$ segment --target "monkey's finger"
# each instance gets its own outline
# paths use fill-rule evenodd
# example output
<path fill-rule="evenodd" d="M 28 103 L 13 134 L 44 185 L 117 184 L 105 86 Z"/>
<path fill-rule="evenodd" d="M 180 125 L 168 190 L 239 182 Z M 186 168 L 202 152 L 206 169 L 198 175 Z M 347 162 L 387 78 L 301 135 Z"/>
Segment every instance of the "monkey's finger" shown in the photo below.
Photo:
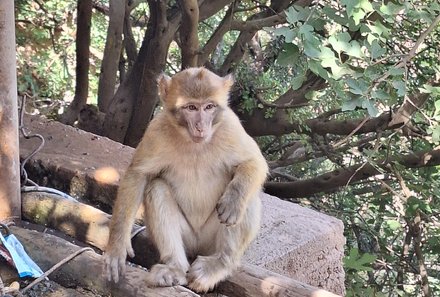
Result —
<path fill-rule="evenodd" d="M 105 254 L 104 263 L 104 272 L 107 277 L 107 280 L 110 281 L 112 280 L 111 271 L 110 265 L 109 264 L 109 260 L 107 256 Z"/>
<path fill-rule="evenodd" d="M 221 215 L 225 212 L 226 208 L 226 207 L 225 203 L 223 203 L 219 202 L 216 206 L 217 213 L 220 215 Z"/>
<path fill-rule="evenodd" d="M 120 273 L 121 276 L 125 274 L 126 270 L 126 268 L 125 257 L 122 257 L 118 259 L 118 265 Z"/>
<path fill-rule="evenodd" d="M 113 259 L 110 264 L 110 281 L 113 280 L 116 284 L 119 280 L 119 269 L 117 264 L 117 260 Z"/>
<path fill-rule="evenodd" d="M 133 249 L 130 243 L 129 246 L 127 248 L 127 253 L 130 258 L 134 258 L 135 254 Z"/>

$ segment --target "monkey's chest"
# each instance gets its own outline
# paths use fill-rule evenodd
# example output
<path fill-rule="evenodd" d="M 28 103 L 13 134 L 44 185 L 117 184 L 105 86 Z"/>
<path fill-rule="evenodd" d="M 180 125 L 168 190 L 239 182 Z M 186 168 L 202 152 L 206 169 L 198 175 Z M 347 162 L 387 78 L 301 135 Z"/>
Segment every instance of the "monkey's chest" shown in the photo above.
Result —
<path fill-rule="evenodd" d="M 182 211 L 193 227 L 197 229 L 203 225 L 214 211 L 218 201 L 224 192 L 231 178 L 230 174 L 223 168 L 211 168 L 208 166 L 203 167 L 197 166 L 178 166 L 177 168 L 173 168 L 166 173 L 165 178 L 171 186 L 173 192 L 174 198 Z"/>

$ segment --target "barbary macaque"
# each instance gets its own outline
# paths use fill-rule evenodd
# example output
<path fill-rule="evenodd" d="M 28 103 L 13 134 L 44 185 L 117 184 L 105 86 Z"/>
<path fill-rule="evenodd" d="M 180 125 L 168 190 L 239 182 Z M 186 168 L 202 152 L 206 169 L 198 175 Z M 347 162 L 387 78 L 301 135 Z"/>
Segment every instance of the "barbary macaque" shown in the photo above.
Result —
<path fill-rule="evenodd" d="M 135 152 L 132 162 L 120 184 L 111 222 L 109 242 L 105 254 L 105 262 L 107 277 L 117 282 L 124 272 L 126 256 L 134 257 L 130 235 L 136 212 L 143 202 L 145 210 L 145 222 L 160 255 L 160 263 L 153 266 L 146 281 L 153 286 L 187 285 L 196 291 L 203 292 L 210 290 L 220 281 L 224 280 L 238 265 L 242 255 L 259 230 L 261 204 L 259 196 L 268 171 L 267 164 L 256 143 L 245 131 L 238 118 L 228 106 L 229 91 L 233 83 L 233 76 L 220 77 L 204 68 L 189 68 L 171 77 L 163 75 L 158 79 L 159 93 L 164 109 L 152 120 Z"/>

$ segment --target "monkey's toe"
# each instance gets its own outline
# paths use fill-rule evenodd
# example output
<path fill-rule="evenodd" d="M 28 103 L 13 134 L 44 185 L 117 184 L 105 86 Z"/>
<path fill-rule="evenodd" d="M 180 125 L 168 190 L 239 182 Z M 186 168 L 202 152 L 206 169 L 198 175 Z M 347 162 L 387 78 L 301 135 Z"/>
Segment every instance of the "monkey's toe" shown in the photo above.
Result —
<path fill-rule="evenodd" d="M 199 256 L 192 264 L 189 270 L 188 275 L 189 288 L 190 288 L 198 292 L 206 292 L 214 288 L 217 283 L 225 279 L 230 273 L 230 271 L 218 257 L 212 256 Z"/>
<path fill-rule="evenodd" d="M 163 264 L 155 264 L 151 269 L 148 274 L 146 282 L 151 286 L 168 286 L 183 285 L 187 285 L 187 281 L 185 272 L 183 270 Z"/>

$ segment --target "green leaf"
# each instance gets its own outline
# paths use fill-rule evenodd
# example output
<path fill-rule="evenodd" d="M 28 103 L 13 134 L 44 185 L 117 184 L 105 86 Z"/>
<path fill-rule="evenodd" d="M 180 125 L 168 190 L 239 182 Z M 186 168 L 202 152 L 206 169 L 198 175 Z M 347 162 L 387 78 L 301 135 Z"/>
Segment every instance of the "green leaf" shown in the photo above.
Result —
<path fill-rule="evenodd" d="M 303 7 L 296 5 L 294 5 L 285 10 L 286 16 L 286 20 L 291 24 L 295 24 L 298 22 L 304 21 L 310 17 L 308 16 L 312 13 L 309 7 Z"/>
<path fill-rule="evenodd" d="M 305 36 L 307 36 L 311 34 L 314 30 L 314 29 L 311 25 L 305 24 L 299 27 L 299 33 Z M 311 39 L 306 37 L 305 37 L 307 39 Z"/>
<path fill-rule="evenodd" d="M 379 114 L 379 110 L 375 107 L 373 102 L 370 100 L 363 100 L 362 104 L 362 108 L 363 108 L 367 109 L 368 113 L 371 117 L 375 117 Z"/>
<path fill-rule="evenodd" d="M 412 196 L 408 198 L 407 202 L 406 215 L 414 216 L 416 214 L 417 210 L 420 210 L 428 214 L 432 212 L 432 210 L 430 206 L 424 201 L 416 197 Z"/>
<path fill-rule="evenodd" d="M 374 59 L 376 59 L 380 57 L 386 53 L 386 49 L 381 47 L 379 44 L 380 43 L 376 40 L 373 40 L 371 46 L 370 50 L 371 54 L 371 57 Z"/>
<path fill-rule="evenodd" d="M 389 37 L 390 29 L 389 29 L 383 25 L 380 21 L 375 21 L 374 24 L 367 24 L 367 25 L 372 33 L 376 35 L 377 35 L 377 37 L 387 38 Z"/>
<path fill-rule="evenodd" d="M 359 254 L 359 250 L 356 248 L 352 248 L 348 256 L 344 257 L 343 261 L 344 263 L 344 267 L 347 269 L 351 269 L 357 271 L 370 271 L 373 269 L 369 266 L 376 260 L 376 256 L 371 254 L 365 253 L 362 255 Z"/>
<path fill-rule="evenodd" d="M 440 100 L 437 100 L 437 102 L 436 100 L 434 104 L 435 108 L 435 114 L 438 114 L 440 111 Z"/>
<path fill-rule="evenodd" d="M 328 38 L 329 43 L 331 44 L 333 48 L 336 52 L 340 53 L 343 51 L 347 52 L 350 47 L 349 43 L 351 39 L 350 35 L 346 32 L 340 32 L 340 33 L 333 35 Z"/>
<path fill-rule="evenodd" d="M 302 20 L 300 15 L 298 11 L 292 6 L 285 11 L 286 16 L 286 20 L 291 24 L 294 24 L 299 21 Z"/>
<path fill-rule="evenodd" d="M 391 230 L 395 231 L 401 228 L 401 225 L 399 221 L 395 220 L 387 220 L 386 223 Z"/>
<path fill-rule="evenodd" d="M 329 77 L 329 75 L 327 71 L 321 66 L 320 62 L 313 60 L 309 60 L 308 63 L 309 69 L 314 73 L 327 80 Z"/>
<path fill-rule="evenodd" d="M 355 9 L 352 13 L 352 17 L 355 24 L 355 25 L 359 25 L 361 20 L 365 17 L 366 13 L 363 9 Z"/>
<path fill-rule="evenodd" d="M 350 89 L 349 90 L 350 92 L 354 94 L 361 95 L 365 93 L 368 89 L 368 84 L 364 82 L 365 81 L 359 79 L 355 80 L 351 78 L 347 78 L 346 82 Z"/>
<path fill-rule="evenodd" d="M 371 93 L 371 97 L 375 99 L 384 100 L 386 100 L 390 99 L 390 95 L 388 93 L 381 89 L 376 89 L 378 90 L 373 90 Z"/>
<path fill-rule="evenodd" d="M 284 27 L 277 28 L 274 30 L 273 31 L 276 36 L 284 36 L 285 38 L 285 42 L 288 43 L 292 43 L 293 40 L 297 37 L 298 31 L 297 29 L 292 29 L 288 27 L 284 26 Z"/>
<path fill-rule="evenodd" d="M 327 68 L 331 68 L 332 76 L 333 78 L 338 79 L 345 74 L 347 74 L 347 70 L 339 65 L 339 60 L 336 58 L 334 53 L 330 48 L 326 47 L 322 47 L 321 50 L 319 58 L 321 59 L 321 63 L 322 67 Z"/>
<path fill-rule="evenodd" d="M 388 71 L 390 75 L 395 76 L 399 76 L 404 74 L 405 73 L 405 69 L 404 68 L 390 67 Z"/>
<path fill-rule="evenodd" d="M 374 10 L 374 9 L 370 1 L 368 0 L 360 0 L 359 3 L 359 7 L 363 9 L 366 13 L 371 12 Z"/>
<path fill-rule="evenodd" d="M 437 143 L 439 143 L 440 141 L 440 125 L 437 125 L 432 128 L 431 127 L 428 131 L 430 134 L 431 132 L 432 142 Z"/>
<path fill-rule="evenodd" d="M 304 43 L 304 52 L 308 57 L 313 58 L 318 58 L 321 52 L 320 51 L 316 46 L 316 45 L 308 40 L 305 40 Z"/>
<path fill-rule="evenodd" d="M 400 80 L 396 80 L 392 82 L 392 86 L 397 90 L 397 94 L 399 97 L 403 97 L 406 93 L 406 83 L 404 81 Z"/>
<path fill-rule="evenodd" d="M 347 101 L 343 102 L 342 107 L 341 106 L 342 111 L 350 111 L 355 110 L 357 107 L 361 107 L 362 105 L 362 99 L 358 98 L 354 98 Z"/>
<path fill-rule="evenodd" d="M 379 10 L 382 14 L 391 16 L 395 15 L 404 8 L 402 5 L 399 5 L 392 2 L 387 2 L 389 3 L 382 3 L 381 8 L 380 6 Z"/>
<path fill-rule="evenodd" d="M 281 65 L 295 65 L 299 58 L 299 49 L 296 45 L 289 43 L 285 43 L 283 49 L 277 58 L 277 62 Z"/>
<path fill-rule="evenodd" d="M 340 10 L 337 10 L 329 6 L 325 6 L 322 11 L 328 18 L 343 26 L 346 26 L 348 22 L 347 16 L 346 16 L 345 12 L 341 12 Z"/>
<path fill-rule="evenodd" d="M 291 84 L 290 84 L 292 89 L 295 90 L 299 89 L 302 85 L 306 78 L 303 74 L 292 79 Z"/>
<path fill-rule="evenodd" d="M 341 0 L 341 3 L 346 6 L 347 15 L 350 17 L 351 17 L 355 8 L 358 4 L 358 1 L 356 0 Z"/>
<path fill-rule="evenodd" d="M 349 49 L 345 52 L 349 55 L 357 58 L 361 58 L 363 55 L 360 45 L 357 41 L 354 40 L 350 42 L 350 46 Z"/>

